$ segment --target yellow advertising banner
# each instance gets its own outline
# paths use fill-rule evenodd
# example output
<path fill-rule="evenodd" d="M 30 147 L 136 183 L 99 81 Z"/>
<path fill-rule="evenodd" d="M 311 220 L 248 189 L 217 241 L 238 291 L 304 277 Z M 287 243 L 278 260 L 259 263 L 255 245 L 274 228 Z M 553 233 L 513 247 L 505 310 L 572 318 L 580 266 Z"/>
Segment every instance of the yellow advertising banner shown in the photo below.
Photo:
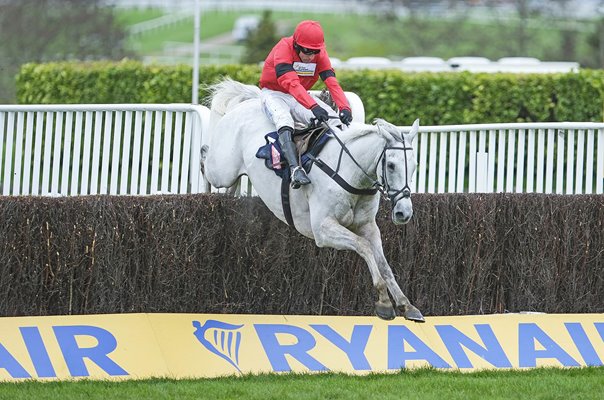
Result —
<path fill-rule="evenodd" d="M 375 317 L 181 314 L 114 314 L 100 315 L 0 318 L 0 381 L 16 381 L 27 379 L 53 380 L 70 379 L 138 379 L 155 377 L 186 378 L 213 377 L 245 373 L 334 371 L 355 374 L 374 372 L 393 372 L 403 368 L 430 366 L 443 370 L 522 369 L 543 366 L 575 367 L 604 364 L 604 314 L 513 314 L 474 316 L 428 317 L 423 325 L 403 320 L 382 321 Z"/>

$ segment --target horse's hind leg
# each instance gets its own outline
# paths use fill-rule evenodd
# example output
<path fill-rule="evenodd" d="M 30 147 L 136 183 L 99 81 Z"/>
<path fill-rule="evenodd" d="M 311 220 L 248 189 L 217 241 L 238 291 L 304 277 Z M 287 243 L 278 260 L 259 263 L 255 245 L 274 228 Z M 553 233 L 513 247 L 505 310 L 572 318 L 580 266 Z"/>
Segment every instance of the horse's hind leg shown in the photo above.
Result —
<path fill-rule="evenodd" d="M 238 180 L 241 174 L 240 168 L 242 163 L 232 159 L 230 162 L 224 162 L 229 158 L 223 154 L 215 152 L 207 145 L 203 145 L 200 151 L 200 166 L 203 177 L 208 186 L 206 192 L 210 191 L 210 184 L 217 188 L 229 188 L 226 193 L 236 195 Z"/>
<path fill-rule="evenodd" d="M 352 250 L 356 252 L 366 261 L 373 280 L 373 284 L 378 293 L 378 300 L 375 306 L 376 315 L 382 319 L 389 320 L 394 319 L 396 315 L 388 294 L 387 285 L 381 275 L 372 250 L 372 247 L 368 240 L 355 234 L 341 225 L 333 218 L 328 217 L 323 220 L 318 229 L 313 229 L 316 244 L 320 247 L 331 247 L 340 250 Z"/>
<path fill-rule="evenodd" d="M 402 291 L 395 278 L 383 252 L 382 243 L 379 228 L 375 222 L 364 225 L 359 231 L 360 236 L 364 238 L 371 244 L 376 261 L 378 265 L 379 271 L 395 301 L 397 307 L 401 308 L 406 319 L 418 322 L 425 322 L 423 315 L 407 298 Z"/>
<path fill-rule="evenodd" d="M 211 189 L 210 183 L 207 180 L 205 172 L 205 163 L 208 153 L 209 149 L 209 145 L 203 145 L 200 151 L 200 168 L 203 178 L 203 182 L 202 191 L 205 193 L 210 193 Z"/>

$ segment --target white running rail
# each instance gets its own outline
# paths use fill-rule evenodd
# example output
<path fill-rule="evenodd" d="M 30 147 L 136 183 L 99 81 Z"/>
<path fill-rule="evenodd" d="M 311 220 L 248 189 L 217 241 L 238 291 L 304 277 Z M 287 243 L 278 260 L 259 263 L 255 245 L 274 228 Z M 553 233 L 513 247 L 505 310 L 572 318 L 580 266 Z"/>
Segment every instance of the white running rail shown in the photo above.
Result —
<path fill-rule="evenodd" d="M 564 122 L 549 123 L 515 123 L 421 126 L 418 134 L 413 142 L 418 166 L 411 185 L 412 191 L 419 193 L 492 193 L 496 192 L 562 194 L 604 194 L 604 123 Z M 255 195 L 253 188 L 247 178 L 243 177 L 236 193 Z M 410 131 L 410 126 L 401 126 L 401 130 Z"/>
<path fill-rule="evenodd" d="M 200 151 L 209 118 L 209 110 L 203 106 L 183 104 L 88 104 L 84 105 L 0 105 L 0 190 L 3 195 L 85 195 L 104 194 L 137 195 L 167 193 L 200 193 L 205 187 L 200 171 Z M 414 142 L 418 165 L 411 188 L 418 193 L 496 192 L 576 194 L 604 194 L 604 123 L 560 122 L 422 126 Z M 240 194 L 255 194 L 249 180 L 244 176 L 239 189 Z M 357 120 L 365 119 L 359 114 Z"/>
<path fill-rule="evenodd" d="M 206 107 L 186 104 L 89 104 L 84 105 L 0 105 L 0 186 L 3 195 L 84 195 L 105 194 L 138 195 L 162 193 L 197 193 L 202 189 L 199 162 L 202 133 L 210 112 Z"/>
<path fill-rule="evenodd" d="M 422 126 L 414 142 L 417 160 L 419 164 L 414 181 L 415 192 L 424 193 L 494 192 L 577 194 L 604 193 L 604 123 L 556 122 L 552 123 L 513 123 L 462 125 Z M 406 130 L 411 128 L 401 127 Z"/>

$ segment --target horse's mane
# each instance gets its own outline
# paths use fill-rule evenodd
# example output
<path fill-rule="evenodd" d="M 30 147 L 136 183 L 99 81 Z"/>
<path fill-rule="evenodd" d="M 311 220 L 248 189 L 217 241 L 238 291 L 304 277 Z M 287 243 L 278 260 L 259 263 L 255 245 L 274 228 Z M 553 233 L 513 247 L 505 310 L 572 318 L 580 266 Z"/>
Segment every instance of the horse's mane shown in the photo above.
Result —
<path fill-rule="evenodd" d="M 206 86 L 205 88 L 209 94 L 205 101 L 212 111 L 220 115 L 224 115 L 231 108 L 247 100 L 251 99 L 258 98 L 260 94 L 260 89 L 256 86 L 244 84 L 226 77 L 225 79 L 215 84 Z"/>
<path fill-rule="evenodd" d="M 390 137 L 398 138 L 401 134 L 398 128 L 394 125 L 380 118 L 376 118 L 373 125 L 364 124 L 360 125 L 352 125 L 351 128 L 344 130 L 339 136 L 344 143 L 348 143 L 365 136 L 369 134 L 382 134 L 383 137 L 387 139 Z M 389 136 L 385 133 L 391 134 Z"/>

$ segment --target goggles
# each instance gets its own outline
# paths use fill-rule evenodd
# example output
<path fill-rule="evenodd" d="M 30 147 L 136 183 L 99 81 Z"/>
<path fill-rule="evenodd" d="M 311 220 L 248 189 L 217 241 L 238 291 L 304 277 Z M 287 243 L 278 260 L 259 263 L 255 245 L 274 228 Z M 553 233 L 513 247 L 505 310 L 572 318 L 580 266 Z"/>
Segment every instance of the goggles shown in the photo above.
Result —
<path fill-rule="evenodd" d="M 306 55 L 314 55 L 319 54 L 321 50 L 319 49 L 311 49 L 303 47 L 299 45 L 296 45 L 296 50 Z"/>

